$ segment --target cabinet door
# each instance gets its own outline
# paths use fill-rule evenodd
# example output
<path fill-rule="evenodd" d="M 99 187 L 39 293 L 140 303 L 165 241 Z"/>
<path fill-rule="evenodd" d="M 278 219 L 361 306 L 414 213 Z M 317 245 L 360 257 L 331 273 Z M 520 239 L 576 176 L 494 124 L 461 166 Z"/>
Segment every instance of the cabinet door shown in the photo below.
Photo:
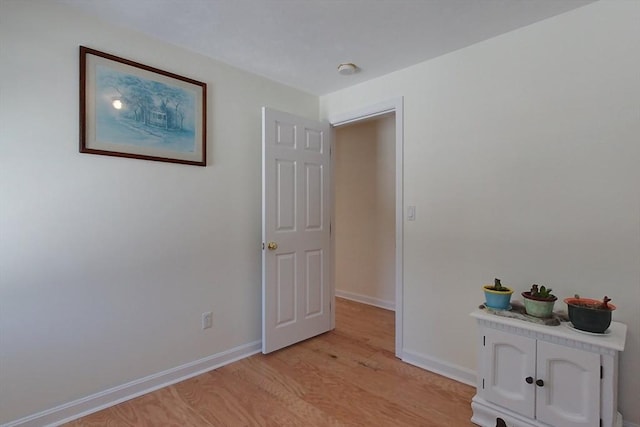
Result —
<path fill-rule="evenodd" d="M 536 386 L 536 418 L 540 421 L 553 426 L 572 427 L 598 427 L 600 417 L 600 355 L 582 350 L 575 349 L 543 341 L 537 341 L 537 379 L 544 382 L 542 386 Z"/>
<path fill-rule="evenodd" d="M 484 334 L 483 355 L 483 365 L 482 369 L 484 373 L 482 396 L 489 401 L 531 418 L 535 415 L 534 407 L 535 401 L 535 385 L 526 382 L 528 377 L 535 381 L 535 365 L 536 343 L 534 339 L 524 337 L 495 330 L 486 329 Z"/>

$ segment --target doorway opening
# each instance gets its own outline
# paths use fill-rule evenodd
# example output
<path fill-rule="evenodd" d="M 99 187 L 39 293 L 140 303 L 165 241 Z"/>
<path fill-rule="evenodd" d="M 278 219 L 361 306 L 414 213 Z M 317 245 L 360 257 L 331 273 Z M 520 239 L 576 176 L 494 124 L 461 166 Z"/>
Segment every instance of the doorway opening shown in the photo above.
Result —
<path fill-rule="evenodd" d="M 333 179 L 333 213 L 332 226 L 333 280 L 336 296 L 395 311 L 395 355 L 402 359 L 402 327 L 403 264 L 402 260 L 403 238 L 403 196 L 402 187 L 403 165 L 402 157 L 403 125 L 402 97 L 330 119 L 330 123 L 334 127 L 332 159 Z"/>
<path fill-rule="evenodd" d="M 395 113 L 391 112 L 381 116 L 349 124 L 335 129 L 333 143 L 334 213 L 332 222 L 335 242 L 335 278 L 336 296 L 395 311 L 395 245 L 388 242 L 395 242 Z"/>

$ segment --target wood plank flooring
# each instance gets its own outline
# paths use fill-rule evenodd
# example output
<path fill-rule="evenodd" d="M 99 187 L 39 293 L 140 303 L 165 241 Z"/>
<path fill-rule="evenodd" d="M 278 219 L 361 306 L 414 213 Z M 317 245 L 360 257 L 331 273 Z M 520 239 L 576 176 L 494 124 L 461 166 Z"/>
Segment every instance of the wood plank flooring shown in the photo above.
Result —
<path fill-rule="evenodd" d="M 259 354 L 87 416 L 65 425 L 70 427 L 105 426 L 194 427 L 225 426 L 472 426 L 470 402 L 476 389 L 404 363 L 394 356 L 394 312 L 338 298 L 336 302 L 336 330 L 268 355 Z"/>

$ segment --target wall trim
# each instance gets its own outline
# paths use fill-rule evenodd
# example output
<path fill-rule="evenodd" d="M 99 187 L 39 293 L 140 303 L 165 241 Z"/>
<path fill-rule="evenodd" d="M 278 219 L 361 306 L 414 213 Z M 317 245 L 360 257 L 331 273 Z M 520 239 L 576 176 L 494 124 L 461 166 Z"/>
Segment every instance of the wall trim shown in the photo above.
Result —
<path fill-rule="evenodd" d="M 405 362 L 410 364 L 446 377 L 471 386 L 475 388 L 477 384 L 476 379 L 476 372 L 472 370 L 429 356 L 408 350 L 404 350 L 401 359 Z"/>
<path fill-rule="evenodd" d="M 360 294 L 336 289 L 335 292 L 335 296 L 341 298 L 365 304 L 374 306 L 388 310 L 395 311 L 395 303 L 392 301 L 385 300 Z"/>
<path fill-rule="evenodd" d="M 76 400 L 2 425 L 1 427 L 31 427 L 56 426 L 82 417 L 98 411 L 201 374 L 261 352 L 261 341 L 255 341 L 188 363 L 90 395 Z"/>
<path fill-rule="evenodd" d="M 638 424 L 633 423 L 628 421 L 623 421 L 623 427 L 640 427 L 640 425 Z"/>

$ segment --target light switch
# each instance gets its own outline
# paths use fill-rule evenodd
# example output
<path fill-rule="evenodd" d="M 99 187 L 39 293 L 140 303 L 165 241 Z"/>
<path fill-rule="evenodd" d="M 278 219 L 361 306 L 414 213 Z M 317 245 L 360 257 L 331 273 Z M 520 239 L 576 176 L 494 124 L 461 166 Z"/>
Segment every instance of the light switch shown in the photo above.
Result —
<path fill-rule="evenodd" d="M 416 213 L 416 207 L 414 206 L 408 206 L 407 209 L 407 220 L 410 221 L 415 221 Z"/>

